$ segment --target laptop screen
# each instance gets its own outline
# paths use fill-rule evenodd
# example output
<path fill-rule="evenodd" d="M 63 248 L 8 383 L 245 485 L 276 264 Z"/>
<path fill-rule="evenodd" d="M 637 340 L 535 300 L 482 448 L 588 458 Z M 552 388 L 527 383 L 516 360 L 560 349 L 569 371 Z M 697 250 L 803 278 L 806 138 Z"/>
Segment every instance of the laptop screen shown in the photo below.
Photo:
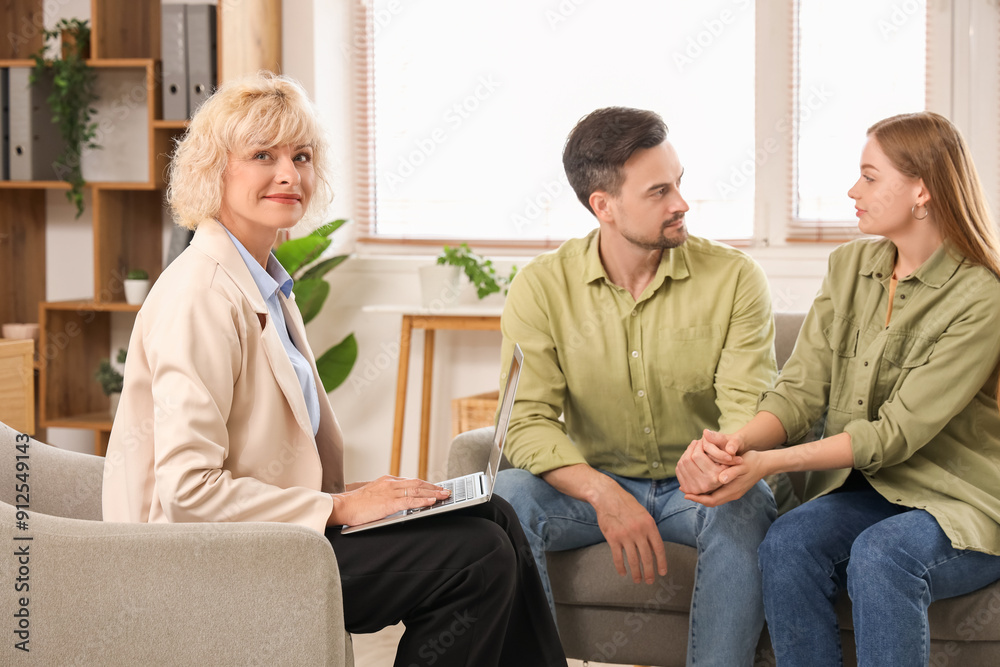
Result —
<path fill-rule="evenodd" d="M 491 452 L 487 473 L 491 488 L 497 473 L 508 428 L 518 380 L 523 360 L 523 355 L 519 345 L 515 345 L 508 373 L 496 426 L 494 440 L 494 445 Z"/>

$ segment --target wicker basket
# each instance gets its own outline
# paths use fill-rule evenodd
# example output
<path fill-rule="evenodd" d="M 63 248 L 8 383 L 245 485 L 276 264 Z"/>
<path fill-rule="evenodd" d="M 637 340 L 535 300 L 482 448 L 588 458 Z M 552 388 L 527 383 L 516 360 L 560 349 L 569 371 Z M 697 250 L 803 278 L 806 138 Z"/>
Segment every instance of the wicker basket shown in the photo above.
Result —
<path fill-rule="evenodd" d="M 499 399 L 499 391 L 495 391 L 452 400 L 452 415 L 453 437 L 470 430 L 493 425 Z"/>

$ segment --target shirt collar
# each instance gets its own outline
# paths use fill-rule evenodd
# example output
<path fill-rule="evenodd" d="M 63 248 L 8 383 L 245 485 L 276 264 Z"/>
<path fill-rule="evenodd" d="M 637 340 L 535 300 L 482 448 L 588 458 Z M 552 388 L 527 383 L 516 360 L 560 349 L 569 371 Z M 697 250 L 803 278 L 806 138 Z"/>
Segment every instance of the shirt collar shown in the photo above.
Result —
<path fill-rule="evenodd" d="M 673 249 L 664 250 L 656 276 L 643 293 L 651 293 L 660 287 L 664 280 L 668 277 L 675 280 L 689 277 L 690 273 L 683 244 Z M 600 258 L 599 248 L 600 242 L 600 227 L 588 235 L 588 244 L 584 257 L 584 281 L 588 284 L 603 277 L 610 284 L 610 280 Z"/>
<path fill-rule="evenodd" d="M 266 299 L 280 289 L 286 298 L 290 297 L 294 282 L 282 265 L 277 260 L 273 253 L 269 253 L 266 270 L 253 257 L 244 246 L 226 227 L 222 225 L 239 252 L 262 296 Z"/>
<path fill-rule="evenodd" d="M 939 288 L 946 284 L 965 260 L 964 256 L 949 243 L 945 240 L 935 251 L 909 278 L 918 280 L 930 287 Z M 892 242 L 885 241 L 880 251 L 874 254 L 867 264 L 863 265 L 859 275 L 867 276 L 884 277 L 888 279 L 893 273 L 896 254 L 896 248 Z"/>

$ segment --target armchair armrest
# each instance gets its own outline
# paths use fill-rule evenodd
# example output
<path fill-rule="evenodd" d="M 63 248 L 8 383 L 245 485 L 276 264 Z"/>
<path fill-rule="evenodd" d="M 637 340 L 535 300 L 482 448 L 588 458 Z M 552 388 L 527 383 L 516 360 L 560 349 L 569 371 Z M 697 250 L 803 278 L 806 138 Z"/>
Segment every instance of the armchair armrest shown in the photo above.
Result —
<path fill-rule="evenodd" d="M 488 426 L 459 434 L 453 441 L 449 450 L 447 468 L 449 478 L 457 477 L 478 472 L 485 470 L 491 451 L 495 431 L 493 426 Z M 509 462 L 504 455 L 500 463 L 499 470 L 511 467 Z"/>
<path fill-rule="evenodd" d="M 107 523 L 62 518 L 31 512 L 26 530 L 16 528 L 14 507 L 0 502 L 0 525 L 8 539 L 6 549 L 27 549 L 26 558 L 2 558 L 5 585 L 1 605 L 14 630 L 13 613 L 27 607 L 30 657 L 39 664 L 323 664 L 338 665 L 353 664 L 349 639 L 344 630 L 342 595 L 335 554 L 325 537 L 302 526 L 274 523 L 148 524 Z M 11 640 L 3 646 L 0 663 L 12 665 L 18 651 Z M 22 575 L 27 588 L 16 592 L 14 581 Z M 31 537 L 31 541 L 10 538 Z"/>

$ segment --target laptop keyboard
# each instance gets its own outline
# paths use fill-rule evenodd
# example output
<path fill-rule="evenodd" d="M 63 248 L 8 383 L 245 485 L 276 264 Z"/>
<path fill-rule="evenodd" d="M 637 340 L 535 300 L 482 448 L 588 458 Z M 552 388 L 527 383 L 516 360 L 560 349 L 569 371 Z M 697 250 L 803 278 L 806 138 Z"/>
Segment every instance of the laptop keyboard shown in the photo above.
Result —
<path fill-rule="evenodd" d="M 459 478 L 438 483 L 437 485 L 450 491 L 452 493 L 446 499 L 440 500 L 429 506 L 407 510 L 405 514 L 413 514 L 441 506 L 449 505 L 466 500 L 474 496 L 476 492 L 476 476 L 470 474 L 470 476 Z"/>

